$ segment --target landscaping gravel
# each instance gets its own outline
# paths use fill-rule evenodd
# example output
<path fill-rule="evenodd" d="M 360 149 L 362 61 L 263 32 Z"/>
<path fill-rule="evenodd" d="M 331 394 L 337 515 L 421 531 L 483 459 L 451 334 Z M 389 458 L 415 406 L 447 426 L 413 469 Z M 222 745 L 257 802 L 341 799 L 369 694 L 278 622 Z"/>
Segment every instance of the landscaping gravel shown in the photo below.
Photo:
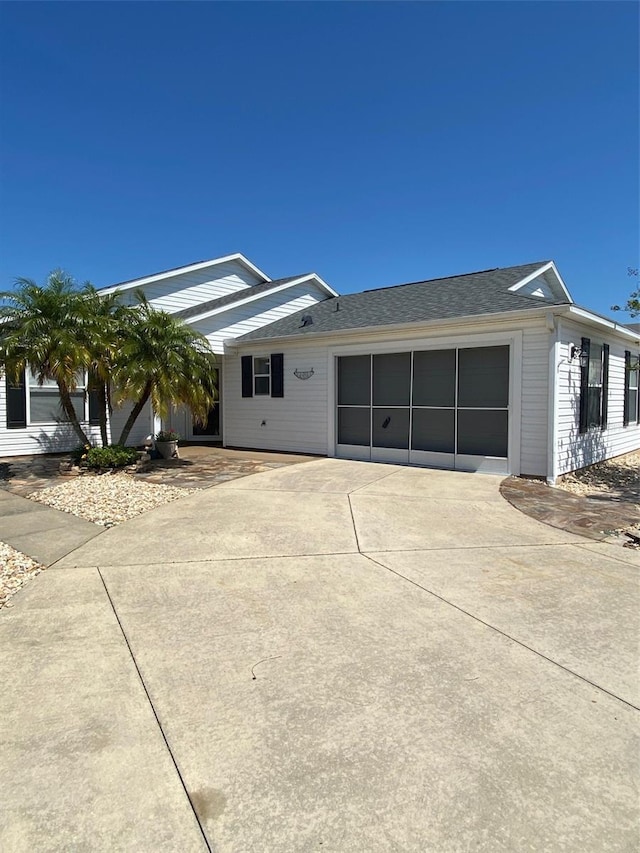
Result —
<path fill-rule="evenodd" d="M 195 489 L 142 482 L 125 473 L 108 473 L 97 475 L 84 475 L 71 481 L 37 491 L 29 495 L 30 499 L 85 519 L 104 527 L 111 527 L 153 508 L 200 491 Z"/>
<path fill-rule="evenodd" d="M 0 542 L 0 607 L 11 606 L 10 599 L 29 580 L 44 570 L 43 566 L 5 543 Z"/>
<path fill-rule="evenodd" d="M 559 484 L 560 487 L 575 494 L 585 496 L 604 493 L 617 500 L 624 500 L 640 505 L 640 452 L 633 452 L 620 457 L 596 464 L 584 469 L 566 475 Z"/>

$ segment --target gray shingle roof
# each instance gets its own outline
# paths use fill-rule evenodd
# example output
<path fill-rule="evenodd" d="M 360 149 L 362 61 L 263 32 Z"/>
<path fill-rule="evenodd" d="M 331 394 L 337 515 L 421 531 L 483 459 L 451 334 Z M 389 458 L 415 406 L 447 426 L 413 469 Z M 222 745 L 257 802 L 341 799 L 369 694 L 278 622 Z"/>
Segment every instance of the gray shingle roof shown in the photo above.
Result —
<path fill-rule="evenodd" d="M 278 279 L 259 284 L 230 293 L 216 299 L 208 301 L 174 313 L 174 316 L 185 320 L 206 313 L 206 312 L 232 305 L 247 298 L 265 293 L 282 285 L 291 282 L 310 274 L 301 274 L 301 275 Z"/>
<path fill-rule="evenodd" d="M 540 262 L 376 289 L 331 298 L 240 337 L 236 341 L 241 342 L 293 336 L 308 336 L 368 327 L 425 322 L 435 320 L 538 308 L 545 304 L 569 304 L 568 299 L 551 300 L 510 292 L 509 288 L 547 263 Z M 301 326 L 302 317 L 310 315 L 313 322 L 309 325 Z"/>

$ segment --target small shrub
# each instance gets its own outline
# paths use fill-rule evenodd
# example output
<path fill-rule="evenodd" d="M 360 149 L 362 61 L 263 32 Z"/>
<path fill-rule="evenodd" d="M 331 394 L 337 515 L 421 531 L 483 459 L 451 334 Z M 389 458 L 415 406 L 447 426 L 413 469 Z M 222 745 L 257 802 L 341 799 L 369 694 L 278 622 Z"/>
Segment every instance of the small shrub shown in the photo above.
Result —
<path fill-rule="evenodd" d="M 105 447 L 93 447 L 88 450 L 86 454 L 85 463 L 89 468 L 120 468 L 135 463 L 138 457 L 138 454 L 135 448 L 118 445 L 113 445 Z"/>
<path fill-rule="evenodd" d="M 155 440 L 161 442 L 176 441 L 180 441 L 180 436 L 175 430 L 171 429 L 166 431 L 162 430 L 156 434 Z"/>

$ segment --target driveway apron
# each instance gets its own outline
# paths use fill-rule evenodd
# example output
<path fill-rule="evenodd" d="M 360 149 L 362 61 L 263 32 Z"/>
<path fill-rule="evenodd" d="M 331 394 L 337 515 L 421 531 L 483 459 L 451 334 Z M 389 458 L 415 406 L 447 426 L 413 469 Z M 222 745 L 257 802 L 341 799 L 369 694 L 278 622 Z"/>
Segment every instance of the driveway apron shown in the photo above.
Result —
<path fill-rule="evenodd" d="M 150 512 L 81 545 L 32 582 L 0 620 L 0 643 L 14 658 L 1 700 L 9 774 L 0 846 L 4 849 L 291 851 L 635 850 L 637 846 L 638 641 L 638 554 L 613 545 L 592 543 L 524 516 L 500 498 L 497 477 L 324 459 L 237 479 Z"/>

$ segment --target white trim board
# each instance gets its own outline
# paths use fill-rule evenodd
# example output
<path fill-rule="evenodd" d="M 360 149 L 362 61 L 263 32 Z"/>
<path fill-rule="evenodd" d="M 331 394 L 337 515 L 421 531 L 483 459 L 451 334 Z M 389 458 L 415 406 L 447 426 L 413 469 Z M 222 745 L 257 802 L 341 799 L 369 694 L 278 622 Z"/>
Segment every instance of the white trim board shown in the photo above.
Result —
<path fill-rule="evenodd" d="M 569 302 L 574 302 L 568 290 L 553 261 L 550 261 L 509 288 L 509 291 L 516 292 L 526 285 L 546 272 L 552 270 L 562 290 L 566 296 Z"/>
<path fill-rule="evenodd" d="M 122 291 L 143 286 L 147 284 L 178 276 L 186 273 L 220 265 L 232 261 L 237 261 L 261 278 L 266 283 L 272 280 L 244 256 L 240 252 L 230 255 L 181 267 L 136 279 L 131 281 L 98 289 L 101 293 L 108 294 L 117 291 Z"/>
<path fill-rule="evenodd" d="M 261 292 L 257 294 L 252 294 L 229 303 L 223 306 L 205 311 L 200 314 L 189 316 L 187 322 L 192 323 L 223 313 L 273 294 L 293 287 L 306 281 L 312 280 L 316 281 L 330 293 L 335 296 L 338 295 L 315 274 L 307 274 L 288 282 Z M 239 291 L 240 294 L 245 291 Z"/>

